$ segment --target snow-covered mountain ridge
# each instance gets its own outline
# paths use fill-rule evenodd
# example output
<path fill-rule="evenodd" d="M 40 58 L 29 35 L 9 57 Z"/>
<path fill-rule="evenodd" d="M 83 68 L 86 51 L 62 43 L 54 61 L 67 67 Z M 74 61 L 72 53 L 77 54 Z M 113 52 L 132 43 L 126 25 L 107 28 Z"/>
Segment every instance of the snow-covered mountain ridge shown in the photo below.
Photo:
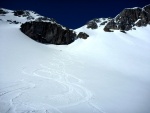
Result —
<path fill-rule="evenodd" d="M 48 22 L 55 22 L 53 23 L 57 22 L 52 18 L 49 18 L 42 16 L 37 13 L 33 11 L 27 10 L 13 10 L 15 11 L 11 10 L 5 9 L 4 8 L 0 8 L 0 17 L 1 21 L 3 21 L 7 22 L 11 24 L 15 21 L 18 22 L 13 24 L 18 24 L 16 23 L 20 24 L 31 21 L 36 21 L 41 22 L 39 21 Z"/>
<path fill-rule="evenodd" d="M 150 4 L 148 5 L 147 5 L 142 8 L 138 7 L 130 8 L 126 8 L 117 15 L 116 17 L 112 18 L 100 18 L 94 19 L 88 22 L 87 24 L 87 28 L 96 29 L 102 25 L 105 25 L 104 30 L 104 31 L 109 32 L 111 32 L 115 30 L 119 30 L 124 31 L 122 30 L 126 31 L 131 30 L 135 29 L 135 26 L 141 27 L 144 26 L 148 26 L 146 25 L 150 24 Z"/>
<path fill-rule="evenodd" d="M 41 16 L 33 11 L 27 11 L 29 10 L 22 11 L 24 10 L 19 10 L 13 11 L 1 8 L 0 11 L 0 19 L 1 21 L 5 21 L 11 23 L 18 24 L 22 24 L 21 29 L 21 31 L 31 38 L 39 42 L 43 43 L 52 44 L 56 44 L 60 45 L 65 44 L 69 44 L 73 42 L 78 38 L 82 38 L 85 39 L 89 36 L 88 33 L 82 32 L 86 35 L 81 35 L 81 33 L 76 33 L 72 30 L 65 27 L 57 23 L 54 19 Z M 126 8 L 114 18 L 97 18 L 90 21 L 86 24 L 86 27 L 89 29 L 96 29 L 99 27 L 103 27 L 104 31 L 109 32 L 111 32 L 115 30 L 119 30 L 125 33 L 125 31 L 131 30 L 135 30 L 136 29 L 135 26 L 142 27 L 142 26 L 146 26 L 150 24 L 150 5 L 147 5 L 142 8 L 137 7 L 131 8 Z"/>
<path fill-rule="evenodd" d="M 19 16 L 14 16 L 14 13 L 1 14 L 6 12 L 1 11 L 0 18 L 3 21 L 0 21 L 0 113 L 149 113 L 150 111 L 150 70 L 150 25 L 148 25 L 141 27 L 134 26 L 136 30 L 130 30 L 125 33 L 120 32 L 120 30 L 114 30 L 114 32 L 104 32 L 104 27 L 110 21 L 104 22 L 108 19 L 95 19 L 99 26 L 95 29 L 87 28 L 87 24 L 73 31 L 85 37 L 89 36 L 86 40 L 78 38 L 68 45 L 54 45 L 50 44 L 48 45 L 42 44 L 32 40 L 28 36 L 21 32 L 20 27 L 27 19 L 27 17 Z M 30 27 L 30 32 L 38 32 L 36 30 L 43 31 L 39 28 L 45 29 L 47 25 L 49 29 L 52 28 L 54 34 L 55 27 L 49 27 L 55 25 L 54 23 L 47 24 L 47 22 L 42 22 L 46 25 L 32 29 Z M 17 22 L 7 22 L 7 20 L 15 21 Z M 105 25 L 100 25 L 103 21 Z M 28 22 L 32 24 L 33 22 Z"/>
<path fill-rule="evenodd" d="M 42 43 L 57 44 L 61 45 L 64 44 L 69 44 L 73 42 L 78 38 L 82 38 L 85 39 L 89 36 L 88 33 L 83 32 L 79 34 L 80 33 L 75 33 L 74 31 L 62 26 L 62 25 L 59 24 L 53 19 L 41 16 L 38 14 L 32 11 L 24 10 L 26 11 L 19 10 L 13 11 L 1 8 L 0 11 L 0 20 L 2 21 L 6 21 L 10 23 L 18 24 L 22 24 L 21 29 L 21 31 L 31 38 L 37 41 Z M 150 5 L 148 5 L 142 8 L 127 8 L 123 10 L 123 11 L 114 18 L 102 18 L 94 19 L 88 22 L 87 24 L 87 28 L 96 29 L 102 26 L 106 32 L 111 32 L 114 30 L 120 30 L 125 33 L 125 31 L 133 29 L 135 29 L 134 25 L 139 27 L 141 26 L 145 26 L 150 23 L 150 14 L 149 9 L 150 11 Z M 81 35 L 81 34 L 85 34 L 86 35 Z"/>

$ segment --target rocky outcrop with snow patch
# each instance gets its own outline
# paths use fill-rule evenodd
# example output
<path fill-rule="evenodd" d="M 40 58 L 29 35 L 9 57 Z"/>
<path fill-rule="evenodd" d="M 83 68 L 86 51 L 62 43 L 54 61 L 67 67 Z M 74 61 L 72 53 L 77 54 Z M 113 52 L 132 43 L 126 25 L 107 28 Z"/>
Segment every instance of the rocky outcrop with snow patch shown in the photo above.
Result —
<path fill-rule="evenodd" d="M 98 28 L 98 26 L 96 22 L 97 21 L 92 20 L 87 23 L 87 28 L 96 29 Z"/>
<path fill-rule="evenodd" d="M 37 13 L 33 11 L 27 10 L 13 10 L 15 11 L 6 9 L 3 8 L 0 8 L 0 17 L 1 21 L 7 22 L 11 24 L 18 24 L 18 23 L 20 24 L 31 21 L 44 22 L 56 22 L 53 18 L 49 18 L 42 16 Z"/>
<path fill-rule="evenodd" d="M 0 8 L 0 15 L 3 15 L 9 12 L 6 11 L 2 9 L 4 8 Z"/>
<path fill-rule="evenodd" d="M 150 24 L 150 5 L 148 5 L 142 8 L 137 7 L 133 8 L 127 8 L 125 9 L 114 18 L 109 22 L 107 24 L 104 28 L 104 31 L 111 31 L 111 29 L 116 30 L 123 30 L 127 31 L 132 29 L 135 26 L 141 27 L 142 26 L 147 26 L 145 25 Z"/>
<path fill-rule="evenodd" d="M 96 18 L 92 20 L 91 19 L 88 23 L 87 21 L 87 25 L 86 23 L 88 29 L 96 29 L 101 26 L 106 24 L 107 23 L 111 20 L 110 16 L 109 18 Z"/>

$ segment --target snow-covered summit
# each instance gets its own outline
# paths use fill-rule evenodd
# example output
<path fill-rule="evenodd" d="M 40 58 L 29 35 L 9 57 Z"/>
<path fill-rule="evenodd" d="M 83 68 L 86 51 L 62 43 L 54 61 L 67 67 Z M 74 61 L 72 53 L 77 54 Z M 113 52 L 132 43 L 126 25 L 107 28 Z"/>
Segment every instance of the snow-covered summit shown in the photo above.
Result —
<path fill-rule="evenodd" d="M 10 23 L 20 24 L 31 21 L 37 21 L 50 22 L 54 22 L 56 21 L 52 18 L 49 18 L 42 16 L 37 13 L 33 11 L 27 10 L 13 10 L 15 11 L 11 10 L 5 9 L 4 8 L 0 8 L 0 20 L 3 21 Z"/>
<path fill-rule="evenodd" d="M 141 27 L 150 24 L 150 4 L 148 5 L 147 5 L 142 8 L 138 7 L 128 8 L 123 9 L 123 11 L 121 11 L 118 15 L 113 18 L 97 18 L 90 21 L 86 24 L 87 26 L 87 28 L 94 29 L 96 29 L 102 26 L 104 27 L 104 31 L 109 32 L 111 32 L 115 30 L 127 31 L 130 30 L 135 29 L 135 26 Z"/>

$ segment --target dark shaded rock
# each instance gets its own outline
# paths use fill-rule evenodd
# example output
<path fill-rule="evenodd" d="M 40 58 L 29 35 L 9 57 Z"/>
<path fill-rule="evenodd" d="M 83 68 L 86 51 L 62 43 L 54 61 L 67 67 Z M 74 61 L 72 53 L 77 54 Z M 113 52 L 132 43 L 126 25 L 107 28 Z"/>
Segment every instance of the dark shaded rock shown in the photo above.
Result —
<path fill-rule="evenodd" d="M 136 28 L 131 28 L 134 30 L 136 30 Z"/>
<path fill-rule="evenodd" d="M 15 24 L 19 24 L 19 22 L 15 21 L 12 22 Z"/>
<path fill-rule="evenodd" d="M 12 20 L 8 20 L 6 21 L 10 24 L 12 24 Z"/>
<path fill-rule="evenodd" d="M 86 39 L 90 36 L 84 32 L 80 32 L 77 36 L 77 38 L 81 38 Z"/>
<path fill-rule="evenodd" d="M 145 6 L 142 8 L 148 13 L 150 13 L 150 4 Z"/>
<path fill-rule="evenodd" d="M 121 31 L 120 32 L 125 33 L 127 32 L 123 30 L 119 30 Z"/>
<path fill-rule="evenodd" d="M 147 24 L 144 20 L 140 20 L 136 23 L 134 24 L 139 27 L 144 26 L 148 25 Z"/>
<path fill-rule="evenodd" d="M 22 10 L 17 10 L 15 11 L 14 12 L 14 16 L 20 16 L 26 13 Z"/>
<path fill-rule="evenodd" d="M 68 29 L 64 29 L 62 26 L 57 24 L 58 23 L 44 22 L 38 22 L 32 21 L 34 22 L 27 22 L 21 25 L 21 28 L 20 28 L 22 32 L 34 40 L 42 43 L 49 44 L 55 44 L 60 45 L 69 44 L 73 42 L 76 38 L 76 35 L 73 30 Z"/>
<path fill-rule="evenodd" d="M 6 21 L 9 22 L 11 24 L 19 24 L 20 22 L 9 20 Z"/>
<path fill-rule="evenodd" d="M 0 10 L 0 14 L 3 14 L 1 15 L 6 14 L 9 12 L 4 11 L 1 7 Z"/>
<path fill-rule="evenodd" d="M 104 29 L 106 31 L 111 31 L 107 29 L 122 30 L 123 30 L 127 31 L 132 29 L 133 26 L 139 26 L 137 27 L 145 26 L 150 23 L 150 5 L 148 5 L 142 8 L 129 8 L 125 9 L 113 19 L 109 22 L 107 24 Z"/>
<path fill-rule="evenodd" d="M 114 32 L 110 29 L 115 28 L 117 27 L 113 19 L 111 21 L 107 23 L 108 24 L 104 27 L 104 31 L 107 32 Z"/>
<path fill-rule="evenodd" d="M 106 27 L 104 27 L 104 31 L 107 32 L 114 32 L 112 30 Z"/>
<path fill-rule="evenodd" d="M 98 28 L 98 26 L 96 22 L 97 21 L 92 20 L 87 23 L 87 28 L 96 29 Z"/>

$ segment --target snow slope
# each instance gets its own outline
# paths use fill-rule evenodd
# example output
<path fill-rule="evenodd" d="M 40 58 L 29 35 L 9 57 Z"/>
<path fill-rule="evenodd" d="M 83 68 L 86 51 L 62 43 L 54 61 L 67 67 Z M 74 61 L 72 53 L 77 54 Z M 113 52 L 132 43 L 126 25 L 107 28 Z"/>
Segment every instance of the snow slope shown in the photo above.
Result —
<path fill-rule="evenodd" d="M 16 21 L 20 23 L 24 23 L 28 21 L 32 21 L 38 19 L 36 18 L 43 17 L 38 14 L 32 11 L 27 11 L 29 10 L 23 11 L 30 14 L 27 16 L 22 16 L 22 14 L 19 18 L 19 16 L 14 16 L 14 11 L 2 8 L 0 8 L 4 11 L 8 13 L 1 15 L 0 14 L 0 19 L 3 21 L 7 22 L 7 20 Z M 28 16 L 29 18 L 29 15 L 31 19 L 27 19 Z"/>
<path fill-rule="evenodd" d="M 91 35 L 87 40 L 78 39 L 73 43 L 69 45 L 57 46 L 59 45 L 45 45 L 34 41 L 26 36 L 19 30 L 21 24 L 10 24 L 4 21 L 0 21 L 0 96 L 0 113 L 150 113 L 150 47 L 150 26 L 138 28 L 132 31 L 128 31 L 126 34 L 119 31 L 115 31 L 110 33 L 102 31 L 104 26 L 100 26 L 97 30 L 86 29 L 86 25 L 74 31 L 79 32 L 83 31 Z"/>

